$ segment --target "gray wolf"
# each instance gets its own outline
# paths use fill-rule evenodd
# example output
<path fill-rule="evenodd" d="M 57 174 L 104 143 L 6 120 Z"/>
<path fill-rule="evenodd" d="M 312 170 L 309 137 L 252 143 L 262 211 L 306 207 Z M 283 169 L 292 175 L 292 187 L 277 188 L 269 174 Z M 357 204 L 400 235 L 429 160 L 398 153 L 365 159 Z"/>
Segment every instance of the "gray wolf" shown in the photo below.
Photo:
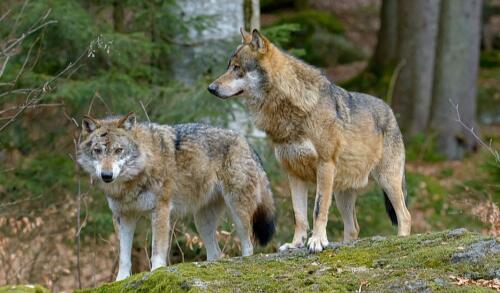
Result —
<path fill-rule="evenodd" d="M 137 220 L 144 215 L 151 215 L 152 233 L 152 270 L 166 265 L 170 242 L 170 213 L 184 214 L 193 213 L 196 227 L 205 245 L 208 260 L 215 260 L 222 255 L 216 239 L 217 221 L 226 206 L 229 210 L 241 242 L 242 256 L 253 255 L 252 234 L 261 245 L 267 244 L 274 232 L 274 204 L 268 180 L 257 155 L 243 137 L 235 132 L 199 124 L 184 124 L 172 126 L 149 123 L 138 123 L 135 114 L 131 113 L 122 117 L 110 117 L 99 120 L 87 116 L 82 121 L 82 138 L 78 148 L 77 159 L 78 163 L 98 184 L 105 194 L 119 233 L 120 245 L 119 271 L 116 279 L 121 280 L 129 276 L 131 269 L 131 252 L 133 236 Z"/>
<path fill-rule="evenodd" d="M 333 84 L 317 69 L 281 51 L 256 29 L 251 34 L 241 30 L 243 41 L 231 56 L 226 72 L 209 85 L 208 90 L 221 99 L 244 95 L 247 107 L 256 126 L 264 131 L 274 144 L 275 154 L 288 176 L 296 223 L 293 241 L 280 246 L 280 250 L 305 246 L 309 227 L 307 216 L 307 182 L 316 183 L 316 189 L 312 234 L 307 243 L 310 252 L 321 252 L 328 244 L 326 230 L 328 215 L 333 193 L 344 224 L 344 240 L 357 239 L 359 232 L 355 209 L 356 191 L 367 185 L 370 174 L 379 184 L 385 193 L 386 207 L 393 222 L 398 224 L 398 235 L 410 235 L 411 217 L 405 203 L 406 193 L 404 172 L 405 158 L 403 139 L 392 110 L 380 99 L 361 93 L 349 92 Z"/>

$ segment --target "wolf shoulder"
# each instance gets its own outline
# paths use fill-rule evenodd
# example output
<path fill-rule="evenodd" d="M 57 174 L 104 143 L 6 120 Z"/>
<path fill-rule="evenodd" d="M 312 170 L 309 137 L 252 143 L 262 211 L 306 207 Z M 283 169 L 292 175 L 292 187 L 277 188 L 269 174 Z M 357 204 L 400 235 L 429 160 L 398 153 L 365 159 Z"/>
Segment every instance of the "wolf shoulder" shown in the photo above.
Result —
<path fill-rule="evenodd" d="M 335 97 L 341 101 L 337 102 L 343 104 L 349 117 L 348 125 L 355 126 L 360 123 L 363 127 L 372 124 L 377 132 L 386 132 L 398 128 L 395 116 L 390 106 L 383 100 L 377 97 L 368 94 L 344 91 L 342 95 Z M 337 107 L 336 111 L 338 111 Z"/>

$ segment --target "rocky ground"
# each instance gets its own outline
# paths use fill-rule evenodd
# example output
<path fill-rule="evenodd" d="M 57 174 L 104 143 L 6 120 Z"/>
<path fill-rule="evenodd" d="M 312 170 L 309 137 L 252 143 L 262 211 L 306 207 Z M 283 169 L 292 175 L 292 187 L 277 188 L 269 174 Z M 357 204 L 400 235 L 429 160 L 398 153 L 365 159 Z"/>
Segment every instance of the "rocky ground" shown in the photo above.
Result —
<path fill-rule="evenodd" d="M 248 292 L 300 291 L 379 292 L 386 291 L 390 292 L 477 291 L 500 290 L 500 244 L 497 239 L 483 237 L 463 229 L 459 229 L 437 233 L 421 234 L 405 238 L 391 237 L 387 238 L 378 236 L 359 240 L 349 244 L 333 243 L 329 249 L 320 254 L 312 255 L 303 250 L 277 254 L 261 255 L 244 259 L 235 258 L 218 262 L 189 263 L 173 266 L 150 273 L 138 274 L 124 281 L 108 284 L 95 289 L 87 289 L 80 292 L 160 292 L 177 291 Z"/>
<path fill-rule="evenodd" d="M 319 254 L 308 254 L 304 249 L 285 253 L 258 255 L 246 258 L 235 258 L 214 262 L 203 262 L 185 263 L 135 275 L 123 281 L 106 284 L 101 287 L 77 291 L 81 293 L 102 292 L 170 292 L 174 291 L 243 292 L 295 292 L 299 291 L 376 292 L 486 292 L 500 290 L 500 243 L 498 239 L 468 232 L 465 228 L 442 232 L 421 234 L 403 238 L 377 236 L 363 239 L 350 243 L 331 243 L 330 248 Z M 0 287 L 0 293 L 13 292 L 46 292 L 41 288 L 32 286 L 28 287 Z"/>

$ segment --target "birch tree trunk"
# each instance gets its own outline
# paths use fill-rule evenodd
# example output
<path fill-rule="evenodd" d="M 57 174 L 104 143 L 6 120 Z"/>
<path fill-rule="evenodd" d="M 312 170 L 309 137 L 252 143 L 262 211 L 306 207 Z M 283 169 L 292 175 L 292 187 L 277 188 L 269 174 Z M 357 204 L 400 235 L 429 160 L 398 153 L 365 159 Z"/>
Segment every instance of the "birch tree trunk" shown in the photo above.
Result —
<path fill-rule="evenodd" d="M 373 62 L 374 68 L 377 72 L 381 72 L 383 68 L 396 62 L 397 55 L 397 29 L 398 25 L 397 4 L 398 4 L 397 0 L 383 0 L 380 12 L 380 28 L 378 32 L 378 39 L 373 58 Z"/>
<path fill-rule="evenodd" d="M 185 0 L 177 2 L 184 19 L 187 23 L 197 18 L 204 18 L 208 20 L 207 26 L 201 29 L 195 25 L 189 28 L 187 36 L 176 40 L 179 44 L 184 43 L 187 45 L 178 45 L 174 46 L 174 56 L 171 60 L 174 78 L 188 84 L 192 83 L 209 72 L 219 72 L 226 67 L 219 65 L 227 63 L 230 53 L 241 40 L 239 29 L 244 26 L 244 0 L 236 0 L 232 1 L 220 0 Z"/>
<path fill-rule="evenodd" d="M 245 28 L 246 31 L 251 31 L 254 29 L 260 29 L 260 1 L 258 0 L 244 0 Z"/>
<path fill-rule="evenodd" d="M 403 66 L 394 89 L 393 106 L 403 131 L 411 136 L 426 130 L 430 115 L 435 57 L 436 39 L 438 31 L 440 0 L 406 0 L 398 2 L 398 49 L 398 60 Z"/>
<path fill-rule="evenodd" d="M 437 58 L 435 70 L 431 126 L 437 135 L 438 150 L 449 159 L 460 159 L 464 153 L 476 149 L 477 143 L 472 134 L 458 123 L 456 110 L 452 104 L 458 104 L 461 120 L 468 126 L 473 128 L 476 124 L 476 101 L 477 89 L 476 85 L 477 79 L 479 58 L 480 40 L 481 14 L 482 0 L 442 0 L 439 34 L 439 42 L 437 46 Z"/>

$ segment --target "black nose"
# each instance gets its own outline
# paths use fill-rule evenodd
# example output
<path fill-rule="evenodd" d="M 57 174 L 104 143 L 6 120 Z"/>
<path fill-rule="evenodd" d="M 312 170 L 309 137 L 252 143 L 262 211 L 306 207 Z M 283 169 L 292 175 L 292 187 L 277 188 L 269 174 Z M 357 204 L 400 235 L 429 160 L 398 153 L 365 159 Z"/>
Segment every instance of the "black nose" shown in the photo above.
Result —
<path fill-rule="evenodd" d="M 102 172 L 101 175 L 101 177 L 103 181 L 108 183 L 112 181 L 113 181 L 113 173 L 111 172 Z"/>
<path fill-rule="evenodd" d="M 212 94 L 217 96 L 217 94 L 218 86 L 215 84 L 213 83 L 208 86 L 208 91 Z"/>

